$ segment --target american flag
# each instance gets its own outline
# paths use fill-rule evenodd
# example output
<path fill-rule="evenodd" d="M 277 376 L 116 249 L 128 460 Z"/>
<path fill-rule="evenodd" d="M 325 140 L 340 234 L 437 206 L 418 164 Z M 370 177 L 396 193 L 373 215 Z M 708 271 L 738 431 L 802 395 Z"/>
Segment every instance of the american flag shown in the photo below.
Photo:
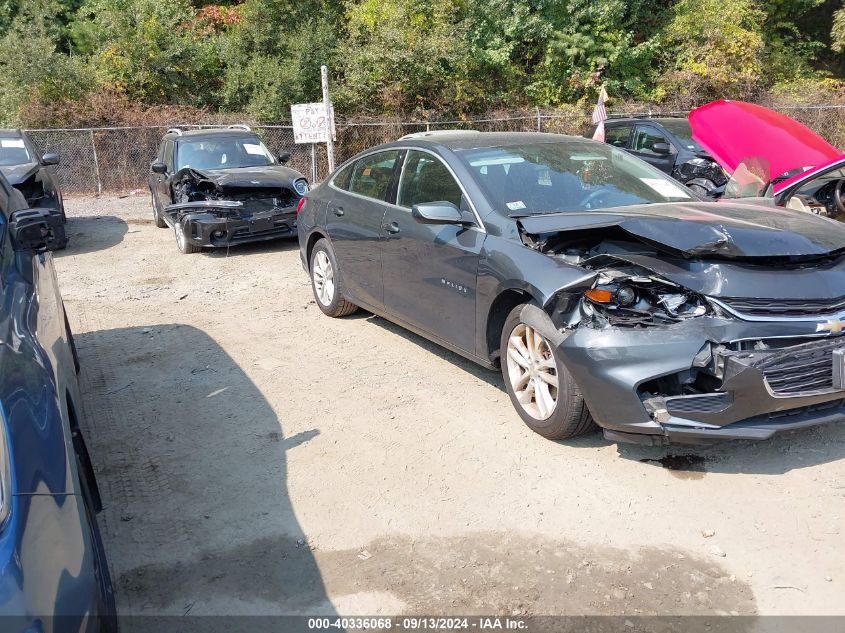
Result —
<path fill-rule="evenodd" d="M 604 121 L 608 118 L 605 103 L 608 98 L 605 88 L 602 86 L 599 94 L 597 103 L 592 114 L 592 122 L 597 125 L 596 129 L 592 138 L 603 142 L 605 138 Z"/>

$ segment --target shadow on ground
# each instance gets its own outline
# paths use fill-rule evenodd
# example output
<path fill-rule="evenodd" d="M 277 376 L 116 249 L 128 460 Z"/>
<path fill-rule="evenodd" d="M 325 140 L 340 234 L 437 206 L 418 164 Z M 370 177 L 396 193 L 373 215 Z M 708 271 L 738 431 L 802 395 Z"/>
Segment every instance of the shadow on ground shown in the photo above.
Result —
<path fill-rule="evenodd" d="M 76 340 L 81 360 L 87 435 L 105 506 L 101 521 L 121 615 L 266 615 L 333 612 L 315 558 L 299 525 L 287 488 L 287 453 L 319 434 L 317 428 L 286 438 L 277 415 L 244 371 L 203 331 L 179 324 L 78 333 Z M 146 631 L 143 618 L 126 620 L 123 631 Z"/>
<path fill-rule="evenodd" d="M 54 257 L 61 257 L 81 254 L 105 250 L 122 242 L 125 236 L 131 229 L 125 220 L 114 216 L 79 216 L 67 218 L 66 233 L 69 239 L 68 247 L 61 251 L 54 251 Z"/>

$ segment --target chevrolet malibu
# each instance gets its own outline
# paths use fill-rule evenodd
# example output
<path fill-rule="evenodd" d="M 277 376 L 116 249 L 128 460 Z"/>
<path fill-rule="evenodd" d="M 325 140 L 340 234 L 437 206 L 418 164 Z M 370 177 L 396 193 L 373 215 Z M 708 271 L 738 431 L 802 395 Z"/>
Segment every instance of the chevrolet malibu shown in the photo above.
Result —
<path fill-rule="evenodd" d="M 621 150 L 586 139 L 535 133 L 438 132 L 415 135 L 371 149 L 349 160 L 297 205 L 300 252 L 319 308 L 330 317 L 349 315 L 360 307 L 384 317 L 488 368 L 500 368 L 513 406 L 529 428 L 551 439 L 572 438 L 598 425 L 609 439 L 653 444 L 706 442 L 731 438 L 764 439 L 775 433 L 845 419 L 845 228 L 842 223 L 794 210 L 734 202 L 708 203 L 655 168 Z"/>

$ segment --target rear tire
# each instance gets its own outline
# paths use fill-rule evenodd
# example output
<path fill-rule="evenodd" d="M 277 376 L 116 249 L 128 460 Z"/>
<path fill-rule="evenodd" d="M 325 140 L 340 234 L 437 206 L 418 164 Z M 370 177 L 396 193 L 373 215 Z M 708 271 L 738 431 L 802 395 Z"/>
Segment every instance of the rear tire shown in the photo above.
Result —
<path fill-rule="evenodd" d="M 547 334 L 535 322 L 532 326 L 523 321 L 522 315 L 525 304 L 516 307 L 511 311 L 504 325 L 501 337 L 501 367 L 506 389 L 516 410 L 527 426 L 537 433 L 551 440 L 569 439 L 586 433 L 596 428 L 577 385 L 558 355 L 556 348 L 548 339 L 554 327 L 549 320 Z"/>
<path fill-rule="evenodd" d="M 323 313 L 331 317 L 342 317 L 354 313 L 359 307 L 344 298 L 342 277 L 335 256 L 327 239 L 323 238 L 318 241 L 312 250 L 309 269 L 311 278 L 312 289 L 317 304 Z"/>
<path fill-rule="evenodd" d="M 151 190 L 152 205 L 153 209 L 154 220 L 156 227 L 161 228 L 167 228 L 167 224 L 163 218 L 159 209 L 157 198 L 154 192 Z"/>

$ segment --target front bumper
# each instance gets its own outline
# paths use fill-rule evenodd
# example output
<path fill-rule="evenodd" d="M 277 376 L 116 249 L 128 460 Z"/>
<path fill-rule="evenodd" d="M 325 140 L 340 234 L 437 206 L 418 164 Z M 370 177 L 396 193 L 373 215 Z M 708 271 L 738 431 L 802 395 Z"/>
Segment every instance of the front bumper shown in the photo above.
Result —
<path fill-rule="evenodd" d="M 845 419 L 845 391 L 835 371 L 845 347 L 845 336 L 817 336 L 812 322 L 747 322 L 702 316 L 669 326 L 640 329 L 627 328 L 577 329 L 558 345 L 561 358 L 575 379 L 594 418 L 609 438 L 655 444 L 674 442 L 697 443 L 730 439 L 765 439 L 776 433 Z M 695 393 L 680 387 L 676 393 L 658 393 L 651 387 L 661 378 L 671 377 L 679 386 L 689 384 L 698 372 L 706 372 L 715 365 L 721 368 L 720 385 Z M 787 339 L 790 344 L 776 349 L 736 351 L 736 342 Z"/>
<path fill-rule="evenodd" d="M 296 236 L 296 216 L 295 207 L 252 212 L 247 210 L 231 213 L 221 213 L 199 207 L 193 207 L 185 205 L 173 205 L 165 211 L 177 214 L 176 219 L 182 226 L 186 236 L 196 247 L 225 247 L 245 243 Z M 182 207 L 175 210 L 174 207 Z"/>

